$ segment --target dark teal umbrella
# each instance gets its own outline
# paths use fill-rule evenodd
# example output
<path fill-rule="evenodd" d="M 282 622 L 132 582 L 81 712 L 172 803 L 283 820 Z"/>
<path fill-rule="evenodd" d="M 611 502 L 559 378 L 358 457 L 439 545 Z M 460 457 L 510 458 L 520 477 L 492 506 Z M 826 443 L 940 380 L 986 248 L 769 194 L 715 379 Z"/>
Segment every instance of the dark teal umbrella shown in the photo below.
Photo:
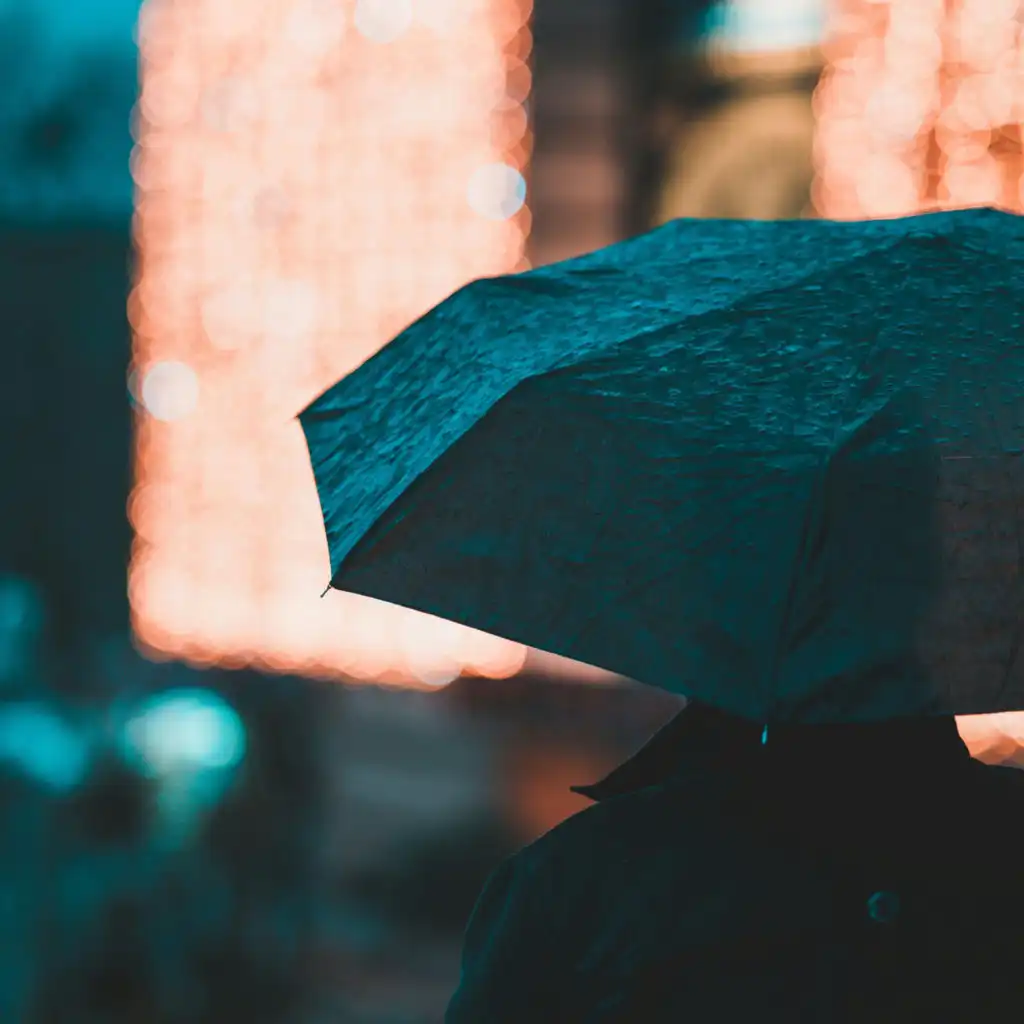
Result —
<path fill-rule="evenodd" d="M 759 721 L 867 720 L 914 714 L 991 712 L 1024 708 L 1024 235 L 1021 218 L 988 208 L 873 222 L 683 220 L 590 255 L 517 275 L 474 281 L 430 311 L 301 414 L 327 529 L 334 587 L 423 611 L 610 670 Z"/>

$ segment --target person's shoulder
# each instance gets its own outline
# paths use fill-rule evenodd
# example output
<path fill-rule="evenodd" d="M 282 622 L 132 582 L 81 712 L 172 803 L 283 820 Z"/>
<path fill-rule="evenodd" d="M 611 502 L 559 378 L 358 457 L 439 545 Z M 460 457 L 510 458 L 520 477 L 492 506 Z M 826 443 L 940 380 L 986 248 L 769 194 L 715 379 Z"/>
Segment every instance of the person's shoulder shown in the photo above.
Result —
<path fill-rule="evenodd" d="M 467 927 L 465 947 L 471 960 L 492 955 L 498 944 L 516 944 L 517 936 L 532 935 L 534 942 L 547 943 L 558 928 L 554 922 L 571 920 L 573 910 L 605 873 L 604 868 L 626 842 L 633 848 L 644 842 L 642 822 L 658 819 L 660 806 L 668 796 L 658 786 L 608 799 L 579 811 L 498 862 L 485 881 Z"/>
<path fill-rule="evenodd" d="M 511 856 L 508 871 L 517 873 L 522 878 L 537 879 L 552 871 L 562 877 L 582 875 L 605 860 L 672 843 L 690 844 L 700 835 L 709 835 L 710 818 L 716 818 L 725 798 L 719 781 L 686 777 L 639 789 L 602 800 L 568 817 Z"/>

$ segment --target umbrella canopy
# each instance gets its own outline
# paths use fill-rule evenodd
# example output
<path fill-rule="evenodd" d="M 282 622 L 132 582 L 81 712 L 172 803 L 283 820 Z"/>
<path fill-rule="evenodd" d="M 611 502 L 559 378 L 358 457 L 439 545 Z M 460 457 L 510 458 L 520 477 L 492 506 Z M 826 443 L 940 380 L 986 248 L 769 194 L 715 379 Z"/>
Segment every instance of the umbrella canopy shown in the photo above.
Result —
<path fill-rule="evenodd" d="M 980 713 L 1024 709 L 1024 259 L 1022 218 L 988 208 L 871 222 L 683 220 L 587 256 L 517 275 L 474 281 L 438 305 L 302 413 L 331 551 L 332 586 L 423 611 L 594 665 L 765 722 L 865 721 L 911 715 Z"/>

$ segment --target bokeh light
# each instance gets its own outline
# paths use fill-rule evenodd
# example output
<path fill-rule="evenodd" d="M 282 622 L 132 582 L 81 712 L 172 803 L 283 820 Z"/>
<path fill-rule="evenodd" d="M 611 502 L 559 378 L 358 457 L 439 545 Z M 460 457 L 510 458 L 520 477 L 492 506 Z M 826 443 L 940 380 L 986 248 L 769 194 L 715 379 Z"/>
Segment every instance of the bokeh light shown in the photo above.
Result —
<path fill-rule="evenodd" d="M 411 27 L 413 20 L 413 7 L 412 0 L 357 0 L 354 14 L 355 26 L 367 39 L 384 44 L 394 42 Z"/>
<path fill-rule="evenodd" d="M 720 48 L 736 53 L 763 53 L 772 51 L 785 52 L 815 45 L 820 41 L 824 12 L 822 0 L 718 0 L 709 6 L 703 18 L 703 45 L 712 50 Z"/>
<path fill-rule="evenodd" d="M 143 407 L 155 419 L 168 422 L 183 418 L 194 412 L 198 403 L 199 391 L 197 378 L 192 368 L 181 362 L 169 361 L 156 363 L 143 374 L 139 393 Z"/>
<path fill-rule="evenodd" d="M 340 46 L 348 29 L 345 6 L 335 0 L 294 0 L 289 6 L 285 17 L 283 34 L 286 45 L 298 52 L 305 52 L 312 61 L 324 60 Z"/>
<path fill-rule="evenodd" d="M 432 688 L 461 673 L 512 675 L 526 660 L 524 647 L 360 597 L 334 592 L 320 600 L 330 570 L 316 492 L 297 412 L 431 307 L 474 278 L 526 269 L 525 244 L 530 222 L 525 177 L 533 145 L 525 104 L 529 94 L 530 0 L 255 0 L 249 2 L 146 0 L 138 24 L 141 78 L 132 161 L 138 270 L 128 305 L 135 346 L 129 385 L 136 409 L 135 486 L 127 509 L 135 534 L 129 584 L 134 629 L 141 647 L 151 656 Z"/>
<path fill-rule="evenodd" d="M 211 691 L 196 689 L 168 691 L 152 698 L 127 722 L 124 740 L 129 757 L 147 774 L 159 776 L 178 771 L 214 771 L 235 769 L 245 756 L 246 738 L 243 722 L 233 708 Z"/>
<path fill-rule="evenodd" d="M 44 705 L 31 703 L 6 704 L 0 711 L 0 761 L 37 783 L 58 792 L 66 792 L 76 787 L 85 778 L 90 763 L 91 745 L 85 735 Z"/>
<path fill-rule="evenodd" d="M 1018 0 L 833 0 L 823 48 L 826 67 L 814 97 L 817 120 L 815 207 L 820 215 L 836 219 L 901 216 L 933 210 L 993 205 L 1024 213 L 1024 161 L 1021 144 L 1021 124 L 1024 119 L 1024 36 Z"/>
<path fill-rule="evenodd" d="M 481 216 L 491 220 L 506 220 L 516 214 L 525 204 L 527 189 L 526 182 L 523 176 L 516 168 L 503 164 L 491 164 L 480 168 L 472 175 L 468 188 L 468 198 L 471 208 Z"/>

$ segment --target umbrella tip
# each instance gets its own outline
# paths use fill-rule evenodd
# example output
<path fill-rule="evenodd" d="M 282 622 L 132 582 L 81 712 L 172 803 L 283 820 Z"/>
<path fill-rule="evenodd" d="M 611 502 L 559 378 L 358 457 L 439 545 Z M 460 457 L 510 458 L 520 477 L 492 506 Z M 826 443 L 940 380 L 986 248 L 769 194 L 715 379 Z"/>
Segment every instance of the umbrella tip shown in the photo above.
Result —
<path fill-rule="evenodd" d="M 331 583 L 330 581 L 324 591 L 320 594 L 321 599 L 330 591 L 331 587 Z"/>

